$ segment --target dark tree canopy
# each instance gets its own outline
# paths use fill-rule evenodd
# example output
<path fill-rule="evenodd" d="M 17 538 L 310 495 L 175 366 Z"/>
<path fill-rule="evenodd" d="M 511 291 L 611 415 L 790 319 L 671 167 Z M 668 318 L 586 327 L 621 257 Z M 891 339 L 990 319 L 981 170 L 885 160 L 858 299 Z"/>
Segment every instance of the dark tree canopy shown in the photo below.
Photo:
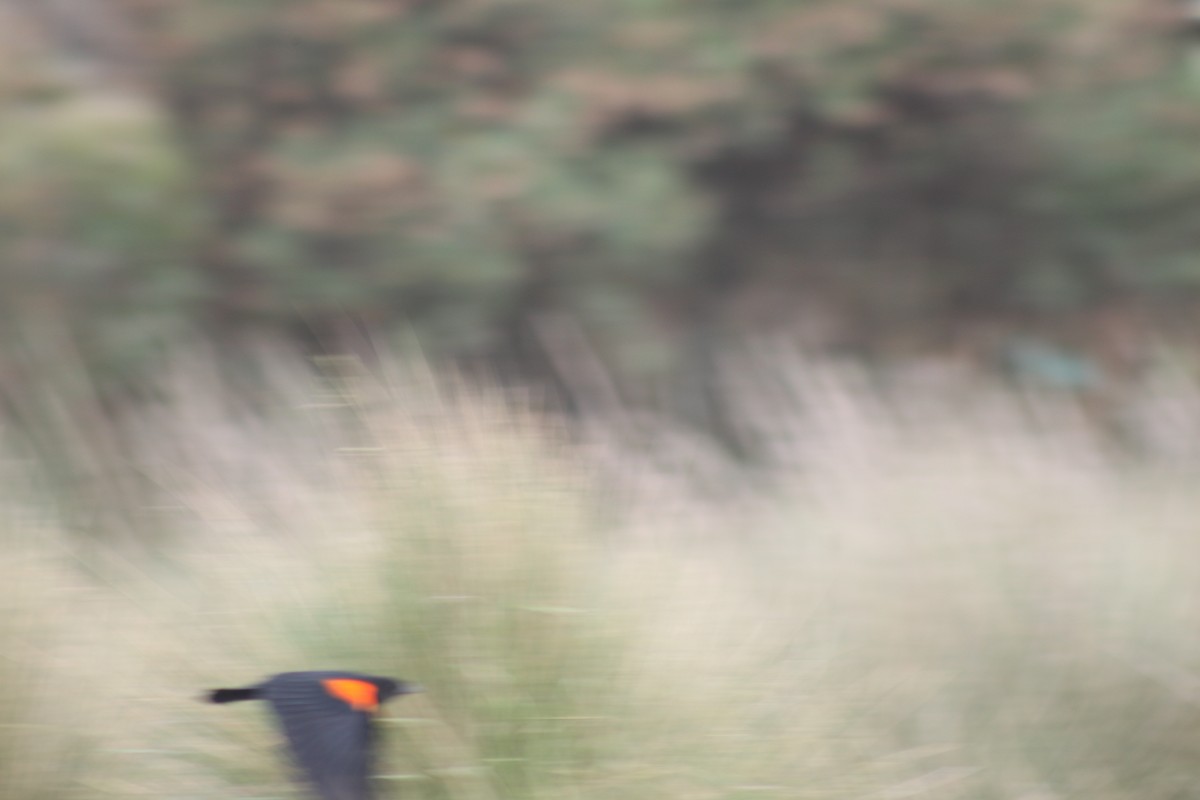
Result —
<path fill-rule="evenodd" d="M 121 68 L 139 70 L 142 107 L 115 104 L 109 92 L 66 84 L 48 66 L 55 50 L 25 46 L 29 68 L 0 88 L 19 119 L 0 134 L 3 279 L 53 305 L 102 364 L 132 364 L 155 342 L 184 325 L 291 332 L 336 347 L 343 319 L 375 331 L 415 333 L 430 352 L 453 357 L 503 357 L 537 370 L 547 368 L 543 322 L 568 320 L 623 375 L 689 372 L 726 335 L 767 330 L 823 331 L 819 344 L 871 349 L 901 341 L 942 343 L 981 323 L 1005 328 L 1146 297 L 1180 297 L 1200 280 L 1193 253 L 1199 168 L 1192 154 L 1200 113 L 1170 6 L 1096 0 L 502 0 L 110 0 L 92 50 L 119 40 Z M 39 28 L 53 40 L 53 13 Z"/>

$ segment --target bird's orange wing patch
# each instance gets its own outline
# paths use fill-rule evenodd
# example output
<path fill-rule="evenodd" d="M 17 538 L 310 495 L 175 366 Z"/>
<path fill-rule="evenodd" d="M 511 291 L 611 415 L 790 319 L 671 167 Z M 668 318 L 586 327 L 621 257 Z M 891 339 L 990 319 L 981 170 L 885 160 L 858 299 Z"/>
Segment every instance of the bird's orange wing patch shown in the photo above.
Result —
<path fill-rule="evenodd" d="M 378 707 L 378 689 L 374 684 L 364 681 L 353 679 L 327 679 L 322 681 L 326 691 L 330 695 L 344 701 L 356 710 L 365 711 L 376 711 Z"/>

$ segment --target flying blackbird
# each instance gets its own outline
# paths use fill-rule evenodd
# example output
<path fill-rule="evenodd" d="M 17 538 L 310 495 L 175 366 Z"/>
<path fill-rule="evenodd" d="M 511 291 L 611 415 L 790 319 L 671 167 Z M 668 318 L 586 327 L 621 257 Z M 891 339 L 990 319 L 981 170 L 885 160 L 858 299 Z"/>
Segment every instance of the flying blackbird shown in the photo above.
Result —
<path fill-rule="evenodd" d="M 371 720 L 383 702 L 394 696 L 422 691 L 418 685 L 389 678 L 337 671 L 308 671 L 278 674 L 252 687 L 215 689 L 205 697 L 212 703 L 224 703 L 260 699 L 268 702 L 278 718 L 296 760 L 322 800 L 370 800 L 372 794 L 369 781 L 373 758 L 373 736 Z"/>

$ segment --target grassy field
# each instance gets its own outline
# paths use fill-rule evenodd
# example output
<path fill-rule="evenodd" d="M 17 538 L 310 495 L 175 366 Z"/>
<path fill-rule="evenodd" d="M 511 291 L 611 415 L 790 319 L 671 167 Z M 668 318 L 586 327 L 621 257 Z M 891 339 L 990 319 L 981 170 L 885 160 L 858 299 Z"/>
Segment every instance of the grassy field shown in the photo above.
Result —
<path fill-rule="evenodd" d="M 154 407 L 114 431 L 50 413 L 43 431 L 6 430 L 0 510 L 0 796 L 7 798 L 297 798 L 279 759 L 278 740 L 260 706 L 206 706 L 195 699 L 207 687 L 242 684 L 281 670 L 348 667 L 425 683 L 430 691 L 388 705 L 382 795 L 443 800 L 755 800 L 873 798 L 1160 800 L 1200 797 L 1200 512 L 1196 475 L 1166 456 L 1119 457 L 1094 440 L 1070 406 L 916 378 L 886 402 L 853 375 L 797 362 L 740 391 L 741 418 L 769 454 L 769 466 L 741 473 L 697 440 L 661 422 L 621 420 L 571 432 L 528 411 L 527 403 L 399 369 L 383 386 L 350 379 L 314 385 L 283 371 L 254 413 L 241 409 L 200 366 L 183 367 Z"/>

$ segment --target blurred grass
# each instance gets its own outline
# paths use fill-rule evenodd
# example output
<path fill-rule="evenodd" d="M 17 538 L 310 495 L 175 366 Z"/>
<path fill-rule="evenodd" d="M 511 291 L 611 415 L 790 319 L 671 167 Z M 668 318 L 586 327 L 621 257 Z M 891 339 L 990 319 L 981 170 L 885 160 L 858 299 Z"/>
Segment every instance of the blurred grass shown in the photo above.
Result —
<path fill-rule="evenodd" d="M 1182 798 L 1200 796 L 1200 594 L 1194 474 L 1175 461 L 1114 457 L 1068 404 L 916 379 L 884 402 L 853 375 L 805 363 L 772 370 L 772 385 L 743 375 L 742 417 L 770 447 L 771 466 L 726 492 L 715 490 L 728 470 L 676 430 L 629 444 L 614 430 L 571 438 L 515 401 L 397 367 L 384 385 L 351 376 L 316 385 L 277 363 L 268 400 L 251 414 L 226 395 L 203 362 L 186 363 L 160 387 L 161 401 L 116 435 L 131 448 L 106 468 L 135 471 L 152 490 L 115 496 L 128 518 L 162 529 L 157 550 L 76 546 L 10 457 L 1 518 L 5 549 L 0 580 L 0 785 L 6 798 L 296 797 L 263 708 L 198 704 L 199 692 L 291 669 L 348 668 L 401 676 L 430 689 L 387 706 L 383 791 L 414 798 L 1015 798 Z"/>

